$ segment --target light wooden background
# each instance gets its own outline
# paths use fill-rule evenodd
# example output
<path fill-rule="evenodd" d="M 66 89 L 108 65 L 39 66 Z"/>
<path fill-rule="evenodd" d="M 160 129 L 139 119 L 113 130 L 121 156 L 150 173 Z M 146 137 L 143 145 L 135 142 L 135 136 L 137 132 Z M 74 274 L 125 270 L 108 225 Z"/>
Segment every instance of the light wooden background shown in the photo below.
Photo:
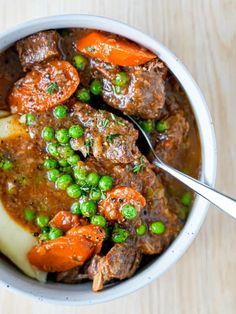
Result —
<path fill-rule="evenodd" d="M 236 197 L 235 185 L 236 165 L 236 58 L 236 0 L 98 0 L 0 0 L 0 31 L 25 20 L 48 15 L 71 13 L 87 13 L 107 16 L 121 20 L 139 28 L 157 38 L 173 51 L 189 68 L 202 90 L 207 100 L 215 124 L 218 144 L 218 171 L 217 188 Z M 38 303 L 4 289 L 0 290 L 0 314 L 46 314 L 50 313 L 65 314 L 118 314 L 122 313 L 137 314 L 197 314 L 232 314 L 236 312 L 236 223 L 211 206 L 207 219 L 194 243 L 182 259 L 170 270 L 160 278 L 145 288 L 131 295 L 107 304 L 80 308 L 72 308 Z"/>

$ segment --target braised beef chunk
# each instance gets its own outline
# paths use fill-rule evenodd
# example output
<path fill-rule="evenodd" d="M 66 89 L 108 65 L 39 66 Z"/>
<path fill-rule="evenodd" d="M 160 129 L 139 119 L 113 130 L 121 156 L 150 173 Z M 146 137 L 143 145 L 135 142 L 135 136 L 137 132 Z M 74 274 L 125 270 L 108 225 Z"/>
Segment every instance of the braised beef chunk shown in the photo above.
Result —
<path fill-rule="evenodd" d="M 32 69 L 34 66 L 52 59 L 60 58 L 60 53 L 58 48 L 59 34 L 55 31 L 51 30 L 49 31 L 45 31 L 39 32 L 23 39 L 17 42 L 16 46 L 23 69 L 25 71 Z"/>
<path fill-rule="evenodd" d="M 140 251 L 131 244 L 127 243 L 121 244 L 115 244 L 108 253 L 107 255 L 102 257 L 98 255 L 94 256 L 88 269 L 88 274 L 90 279 L 93 280 L 93 291 L 98 291 L 103 289 L 105 283 L 110 281 L 113 279 L 117 279 L 122 280 L 131 277 L 140 265 L 142 255 L 141 255 Z"/>
<path fill-rule="evenodd" d="M 166 74 L 166 68 L 162 62 L 158 59 L 155 59 L 141 66 L 123 68 L 106 63 L 97 59 L 91 59 L 90 65 L 93 77 L 102 79 L 103 83 L 103 87 L 102 96 L 105 102 L 111 106 L 122 111 L 126 114 L 132 115 L 146 119 L 151 118 L 158 118 L 160 114 L 160 110 L 164 105 L 165 101 L 164 78 Z M 128 77 L 128 82 L 123 87 L 115 86 L 116 75 L 124 70 Z"/>
<path fill-rule="evenodd" d="M 167 126 L 167 130 L 163 133 L 157 134 L 156 141 L 157 143 L 155 147 L 155 150 L 160 158 L 166 162 L 170 162 L 175 159 L 176 153 L 179 149 L 180 145 L 183 145 L 184 141 L 185 140 L 189 130 L 189 124 L 185 117 L 183 110 L 179 110 L 170 115 L 169 117 L 164 120 Z"/>
<path fill-rule="evenodd" d="M 73 115 L 78 119 L 79 123 L 85 127 L 85 136 L 78 139 L 71 140 L 71 145 L 73 149 L 78 150 L 85 156 L 92 154 L 96 159 L 103 159 L 111 161 L 113 163 L 127 164 L 134 161 L 139 155 L 135 145 L 138 135 L 137 131 L 134 128 L 131 123 L 109 112 L 101 110 L 99 111 L 94 109 L 89 105 L 77 102 L 73 107 Z"/>
<path fill-rule="evenodd" d="M 57 273 L 56 277 L 56 281 L 59 282 L 67 283 L 71 284 L 80 283 L 80 282 L 85 280 L 88 279 L 88 274 L 84 273 L 80 266 L 73 268 L 69 270 L 58 273 Z"/>
<path fill-rule="evenodd" d="M 15 81 L 19 79 L 23 72 L 20 64 L 17 52 L 11 48 L 0 54 L 0 109 L 7 110 L 9 110 L 9 107 L 7 103 L 7 96 Z"/>

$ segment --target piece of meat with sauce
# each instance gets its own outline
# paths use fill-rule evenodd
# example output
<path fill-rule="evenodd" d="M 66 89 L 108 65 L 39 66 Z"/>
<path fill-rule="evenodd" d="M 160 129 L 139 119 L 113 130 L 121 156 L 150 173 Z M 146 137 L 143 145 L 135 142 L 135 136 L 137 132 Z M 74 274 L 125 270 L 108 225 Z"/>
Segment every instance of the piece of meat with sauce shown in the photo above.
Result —
<path fill-rule="evenodd" d="M 179 151 L 180 145 L 184 145 L 184 142 L 187 136 L 189 129 L 189 124 L 182 110 L 178 110 L 164 120 L 167 126 L 167 130 L 163 133 L 156 133 L 156 141 L 155 150 L 159 157 L 164 161 L 168 163 L 172 163 L 172 161 L 176 159 L 176 155 Z"/>
<path fill-rule="evenodd" d="M 89 279 L 93 280 L 93 291 L 98 291 L 103 289 L 104 284 L 114 279 L 123 280 L 123 279 L 131 277 L 135 272 L 139 266 L 141 261 L 142 255 L 138 249 L 131 243 L 126 242 L 121 244 L 115 244 L 109 251 L 106 256 L 102 256 L 96 255 L 93 257 L 88 270 Z"/>
<path fill-rule="evenodd" d="M 106 111 L 101 110 L 97 111 L 89 105 L 77 102 L 73 107 L 73 111 L 72 116 L 76 117 L 81 125 L 85 128 L 85 136 L 78 139 L 71 139 L 71 145 L 73 149 L 78 150 L 85 156 L 92 154 L 97 160 L 104 159 L 116 164 L 117 163 L 125 164 L 132 163 L 139 155 L 137 148 L 135 144 L 138 137 L 138 132 L 136 131 L 131 123 Z"/>
<path fill-rule="evenodd" d="M 146 200 L 146 206 L 142 209 L 137 218 L 133 221 L 126 221 L 121 224 L 128 230 L 134 238 L 136 235 L 136 229 L 142 221 L 148 229 L 143 237 L 137 237 L 137 246 L 143 254 L 159 254 L 166 248 L 177 235 L 181 228 L 181 224 L 176 214 L 171 209 L 166 198 L 164 186 L 162 184 L 160 175 L 155 173 L 153 167 L 145 157 L 143 170 L 138 173 L 134 173 L 132 165 L 110 165 L 105 162 L 95 160 L 94 158 L 90 158 L 83 164 L 89 171 L 96 171 L 103 175 L 112 175 L 114 182 L 114 186 L 126 186 L 131 187 L 143 195 Z M 149 229 L 150 223 L 160 221 L 165 224 L 165 232 L 160 235 L 153 234 Z"/>
<path fill-rule="evenodd" d="M 55 30 L 45 31 L 39 32 L 28 37 L 24 38 L 16 43 L 16 47 L 19 54 L 19 56 L 23 70 L 26 71 L 32 69 L 35 65 L 39 65 L 40 63 L 49 61 L 53 59 L 57 59 L 60 58 L 60 54 L 58 46 L 59 39 L 59 35 Z"/>
<path fill-rule="evenodd" d="M 56 281 L 59 282 L 61 282 L 71 284 L 79 283 L 83 281 L 88 279 L 88 274 L 87 274 L 82 271 L 80 266 L 79 266 L 72 269 L 65 271 L 57 273 L 56 277 Z"/>
<path fill-rule="evenodd" d="M 98 59 L 91 59 L 90 65 L 92 76 L 103 81 L 103 85 L 102 96 L 104 101 L 109 105 L 120 110 L 126 114 L 133 115 L 145 119 L 154 118 L 158 118 L 161 110 L 165 102 L 165 93 L 164 80 L 167 70 L 164 64 L 157 58 L 141 66 L 129 67 L 122 68 L 102 61 Z M 122 71 L 125 71 L 128 76 L 128 82 L 119 91 L 114 83 L 117 74 Z"/>

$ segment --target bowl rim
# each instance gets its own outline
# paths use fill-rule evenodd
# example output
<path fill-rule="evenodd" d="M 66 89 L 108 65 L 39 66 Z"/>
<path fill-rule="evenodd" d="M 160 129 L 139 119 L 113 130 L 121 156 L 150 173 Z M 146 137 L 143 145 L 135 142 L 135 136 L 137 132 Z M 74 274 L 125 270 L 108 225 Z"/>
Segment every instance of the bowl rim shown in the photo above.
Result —
<path fill-rule="evenodd" d="M 0 34 L 0 51 L 4 50 L 16 41 L 26 36 L 41 30 L 74 27 L 94 28 L 115 33 L 128 38 L 134 41 L 156 53 L 160 59 L 166 63 L 168 67 L 178 79 L 187 94 L 196 119 L 200 137 L 202 153 L 202 164 L 201 181 L 214 187 L 216 175 L 217 155 L 215 134 L 212 120 L 205 100 L 198 86 L 187 69 L 182 63 L 170 50 L 157 40 L 136 28 L 122 22 L 102 16 L 82 14 L 67 14 L 65 15 L 57 15 L 31 20 L 17 25 L 5 31 Z M 197 196 L 194 202 L 191 212 L 185 225 L 181 232 L 167 249 L 149 266 L 132 277 L 114 286 L 99 293 L 95 293 L 89 291 L 81 296 L 77 285 L 70 286 L 62 284 L 42 284 L 35 281 L 22 274 L 17 270 L 12 274 L 7 271 L 1 265 L 0 272 L 0 285 L 22 293 L 42 302 L 79 306 L 107 302 L 133 292 L 146 285 L 161 275 L 171 267 L 187 250 L 195 238 L 206 216 L 209 205 L 208 201 L 199 196 Z M 87 286 L 91 286 L 86 284 L 81 286 Z"/>

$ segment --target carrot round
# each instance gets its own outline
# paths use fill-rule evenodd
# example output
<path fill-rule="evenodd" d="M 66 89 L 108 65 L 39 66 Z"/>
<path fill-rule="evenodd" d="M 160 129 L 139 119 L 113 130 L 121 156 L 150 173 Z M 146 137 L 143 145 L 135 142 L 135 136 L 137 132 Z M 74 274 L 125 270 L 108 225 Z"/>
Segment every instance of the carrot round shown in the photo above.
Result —
<path fill-rule="evenodd" d="M 84 37 L 80 38 L 76 43 L 76 48 L 81 52 L 87 54 L 91 57 L 98 58 L 102 60 L 116 65 L 125 66 L 135 66 L 143 64 L 153 59 L 157 56 L 146 49 L 139 46 L 125 39 L 117 37 L 97 31 L 93 31 Z"/>
<path fill-rule="evenodd" d="M 67 236 L 83 236 L 90 240 L 94 243 L 96 243 L 96 246 L 95 253 L 99 253 L 102 247 L 103 240 L 104 240 L 106 236 L 105 232 L 103 228 L 97 225 L 95 225 L 89 224 L 91 225 L 79 226 L 75 227 L 71 229 L 67 232 Z"/>
<path fill-rule="evenodd" d="M 68 270 L 77 266 L 80 266 L 84 264 L 84 262 L 90 258 L 94 252 L 96 245 L 95 243 L 85 237 L 81 236 L 63 236 L 56 239 L 48 241 L 38 246 L 33 247 L 29 252 L 28 255 L 29 262 L 34 266 L 43 271 L 48 272 L 60 272 Z"/>
<path fill-rule="evenodd" d="M 80 221 L 78 216 L 71 213 L 67 211 L 60 211 L 51 219 L 50 224 L 51 226 L 59 229 L 65 232 L 74 227 L 80 224 Z"/>
<path fill-rule="evenodd" d="M 139 210 L 145 206 L 146 205 L 146 201 L 144 197 L 138 192 L 132 188 L 128 187 L 117 187 L 113 189 L 106 193 L 106 199 L 102 200 L 99 204 L 98 207 L 98 211 L 108 219 L 106 220 L 112 221 L 116 221 L 120 222 L 124 221 L 124 218 L 122 212 L 122 207 L 126 204 L 131 204 L 137 208 Z"/>
<path fill-rule="evenodd" d="M 26 74 L 26 76 L 17 81 L 14 85 L 8 99 L 9 104 L 13 113 L 18 112 L 22 113 L 32 111 L 45 111 L 68 99 L 75 91 L 80 81 L 77 71 L 69 62 L 56 60 L 37 67 Z"/>

